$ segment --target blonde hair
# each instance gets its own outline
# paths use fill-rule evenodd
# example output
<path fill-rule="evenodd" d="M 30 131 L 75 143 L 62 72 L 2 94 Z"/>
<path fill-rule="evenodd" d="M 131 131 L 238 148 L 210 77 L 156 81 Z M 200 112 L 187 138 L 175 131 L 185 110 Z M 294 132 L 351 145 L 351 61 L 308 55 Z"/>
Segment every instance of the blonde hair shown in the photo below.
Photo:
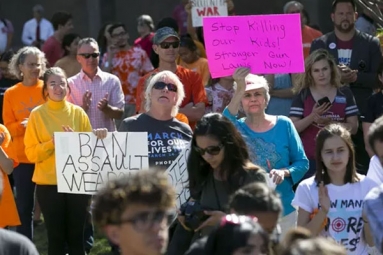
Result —
<path fill-rule="evenodd" d="M 150 99 L 152 89 L 154 85 L 158 82 L 170 82 L 175 85 L 176 85 L 177 89 L 177 99 L 176 104 L 172 109 L 171 116 L 175 117 L 178 113 L 179 107 L 181 104 L 185 96 L 184 88 L 183 85 L 179 79 L 177 75 L 170 71 L 161 71 L 153 76 L 150 80 L 149 83 L 146 88 L 145 93 L 145 111 L 147 112 L 150 110 L 151 106 L 151 97 Z"/>
<path fill-rule="evenodd" d="M 317 62 L 323 60 L 327 61 L 330 67 L 331 73 L 331 81 L 330 81 L 332 85 L 338 88 L 342 86 L 341 81 L 340 83 L 341 77 L 337 65 L 333 57 L 327 50 L 323 49 L 318 49 L 310 54 L 308 58 L 305 61 L 305 73 L 301 74 L 297 77 L 297 85 L 293 89 L 294 93 L 299 93 L 304 89 L 314 85 L 314 80 L 311 73 L 313 65 Z"/>

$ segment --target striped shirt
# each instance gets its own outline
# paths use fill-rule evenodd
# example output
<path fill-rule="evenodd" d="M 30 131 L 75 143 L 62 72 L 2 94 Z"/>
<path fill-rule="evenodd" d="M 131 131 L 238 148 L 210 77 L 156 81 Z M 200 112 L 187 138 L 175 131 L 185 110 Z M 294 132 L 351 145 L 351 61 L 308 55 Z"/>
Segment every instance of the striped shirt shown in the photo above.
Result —
<path fill-rule="evenodd" d="M 68 79 L 68 83 L 71 89 L 71 93 L 68 97 L 68 101 L 81 107 L 83 103 L 83 96 L 86 91 L 92 92 L 91 103 L 87 112 L 89 118 L 92 126 L 92 128 L 106 128 L 110 132 L 116 131 L 116 127 L 113 119 L 108 116 L 100 110 L 97 107 L 98 102 L 104 98 L 108 94 L 108 105 L 122 109 L 124 108 L 124 96 L 120 81 L 115 75 L 105 72 L 98 68 L 96 75 L 92 80 L 81 70 L 78 74 Z"/>
<path fill-rule="evenodd" d="M 348 117 L 357 116 L 359 113 L 354 97 L 351 91 L 348 87 L 343 87 L 337 90 L 337 94 L 329 110 L 320 117 L 330 118 L 334 122 L 345 123 Z M 316 102 L 311 93 L 309 89 L 304 89 L 298 94 L 294 98 L 290 110 L 290 117 L 294 117 L 302 119 L 310 115 L 313 109 Z M 306 155 L 309 159 L 315 159 L 315 139 L 317 134 L 322 127 L 323 129 L 323 125 L 313 122 L 304 130 L 300 134 L 301 139 L 305 149 Z"/>

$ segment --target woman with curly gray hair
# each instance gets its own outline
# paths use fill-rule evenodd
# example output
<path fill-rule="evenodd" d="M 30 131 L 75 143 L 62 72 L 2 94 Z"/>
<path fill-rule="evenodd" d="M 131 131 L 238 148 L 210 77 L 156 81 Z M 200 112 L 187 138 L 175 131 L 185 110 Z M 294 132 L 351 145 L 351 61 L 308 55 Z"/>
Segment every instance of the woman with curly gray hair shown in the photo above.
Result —
<path fill-rule="evenodd" d="M 46 61 L 44 54 L 38 48 L 28 46 L 20 49 L 12 58 L 9 65 L 9 71 L 21 81 L 8 89 L 4 94 L 3 111 L 3 116 L 4 124 L 11 134 L 19 162 L 19 166 L 15 168 L 13 173 L 17 192 L 17 197 L 16 201 L 21 222 L 21 226 L 17 227 L 17 232 L 24 235 L 32 240 L 33 236 L 33 223 L 32 219 L 34 203 L 34 197 L 35 185 L 32 181 L 32 177 L 34 170 L 34 165 L 27 158 L 24 152 L 24 135 L 29 116 L 33 109 L 44 102 L 42 92 L 43 82 L 39 79 L 45 71 Z"/>

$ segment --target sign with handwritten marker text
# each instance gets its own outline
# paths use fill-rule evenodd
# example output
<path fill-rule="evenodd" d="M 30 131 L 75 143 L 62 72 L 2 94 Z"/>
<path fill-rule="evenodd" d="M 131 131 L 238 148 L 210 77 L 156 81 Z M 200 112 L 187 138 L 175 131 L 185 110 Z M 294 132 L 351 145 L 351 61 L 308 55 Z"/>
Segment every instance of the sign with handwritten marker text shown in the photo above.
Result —
<path fill-rule="evenodd" d="M 225 0 L 191 0 L 192 7 L 191 11 L 193 28 L 194 27 L 199 27 L 203 26 L 203 17 L 210 16 L 226 16 L 228 15 L 228 11 L 227 4 Z"/>
<path fill-rule="evenodd" d="M 54 136 L 55 141 L 56 171 L 58 190 L 59 193 L 86 194 L 94 194 L 104 186 L 109 180 L 122 177 L 139 170 L 149 168 L 148 155 L 148 141 L 146 132 L 110 132 L 105 139 L 98 139 L 93 133 L 69 132 L 56 132 Z"/>
<path fill-rule="evenodd" d="M 170 182 L 176 190 L 176 205 L 179 210 L 180 206 L 188 200 L 190 196 L 190 192 L 188 188 L 188 180 L 187 161 L 190 151 L 190 147 L 186 147 L 179 155 L 168 168 L 166 171 Z"/>
<path fill-rule="evenodd" d="M 251 73 L 258 74 L 289 73 L 299 73 L 304 72 L 304 62 L 301 29 L 300 14 L 284 14 L 282 15 L 266 15 L 244 16 L 214 17 L 205 17 L 203 21 L 204 38 L 210 71 L 213 79 L 214 78 L 232 75 L 238 67 L 246 67 L 251 68 Z"/>

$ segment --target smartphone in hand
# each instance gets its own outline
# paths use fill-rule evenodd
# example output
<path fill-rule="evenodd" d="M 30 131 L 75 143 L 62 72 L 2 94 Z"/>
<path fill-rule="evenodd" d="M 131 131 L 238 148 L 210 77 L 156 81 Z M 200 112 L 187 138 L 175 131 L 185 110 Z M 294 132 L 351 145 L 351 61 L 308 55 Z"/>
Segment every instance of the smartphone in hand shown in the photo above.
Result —
<path fill-rule="evenodd" d="M 329 98 L 328 97 L 324 97 L 320 99 L 319 99 L 317 103 L 318 103 L 319 106 L 323 106 L 322 105 L 327 103 L 331 105 L 331 102 Z"/>

